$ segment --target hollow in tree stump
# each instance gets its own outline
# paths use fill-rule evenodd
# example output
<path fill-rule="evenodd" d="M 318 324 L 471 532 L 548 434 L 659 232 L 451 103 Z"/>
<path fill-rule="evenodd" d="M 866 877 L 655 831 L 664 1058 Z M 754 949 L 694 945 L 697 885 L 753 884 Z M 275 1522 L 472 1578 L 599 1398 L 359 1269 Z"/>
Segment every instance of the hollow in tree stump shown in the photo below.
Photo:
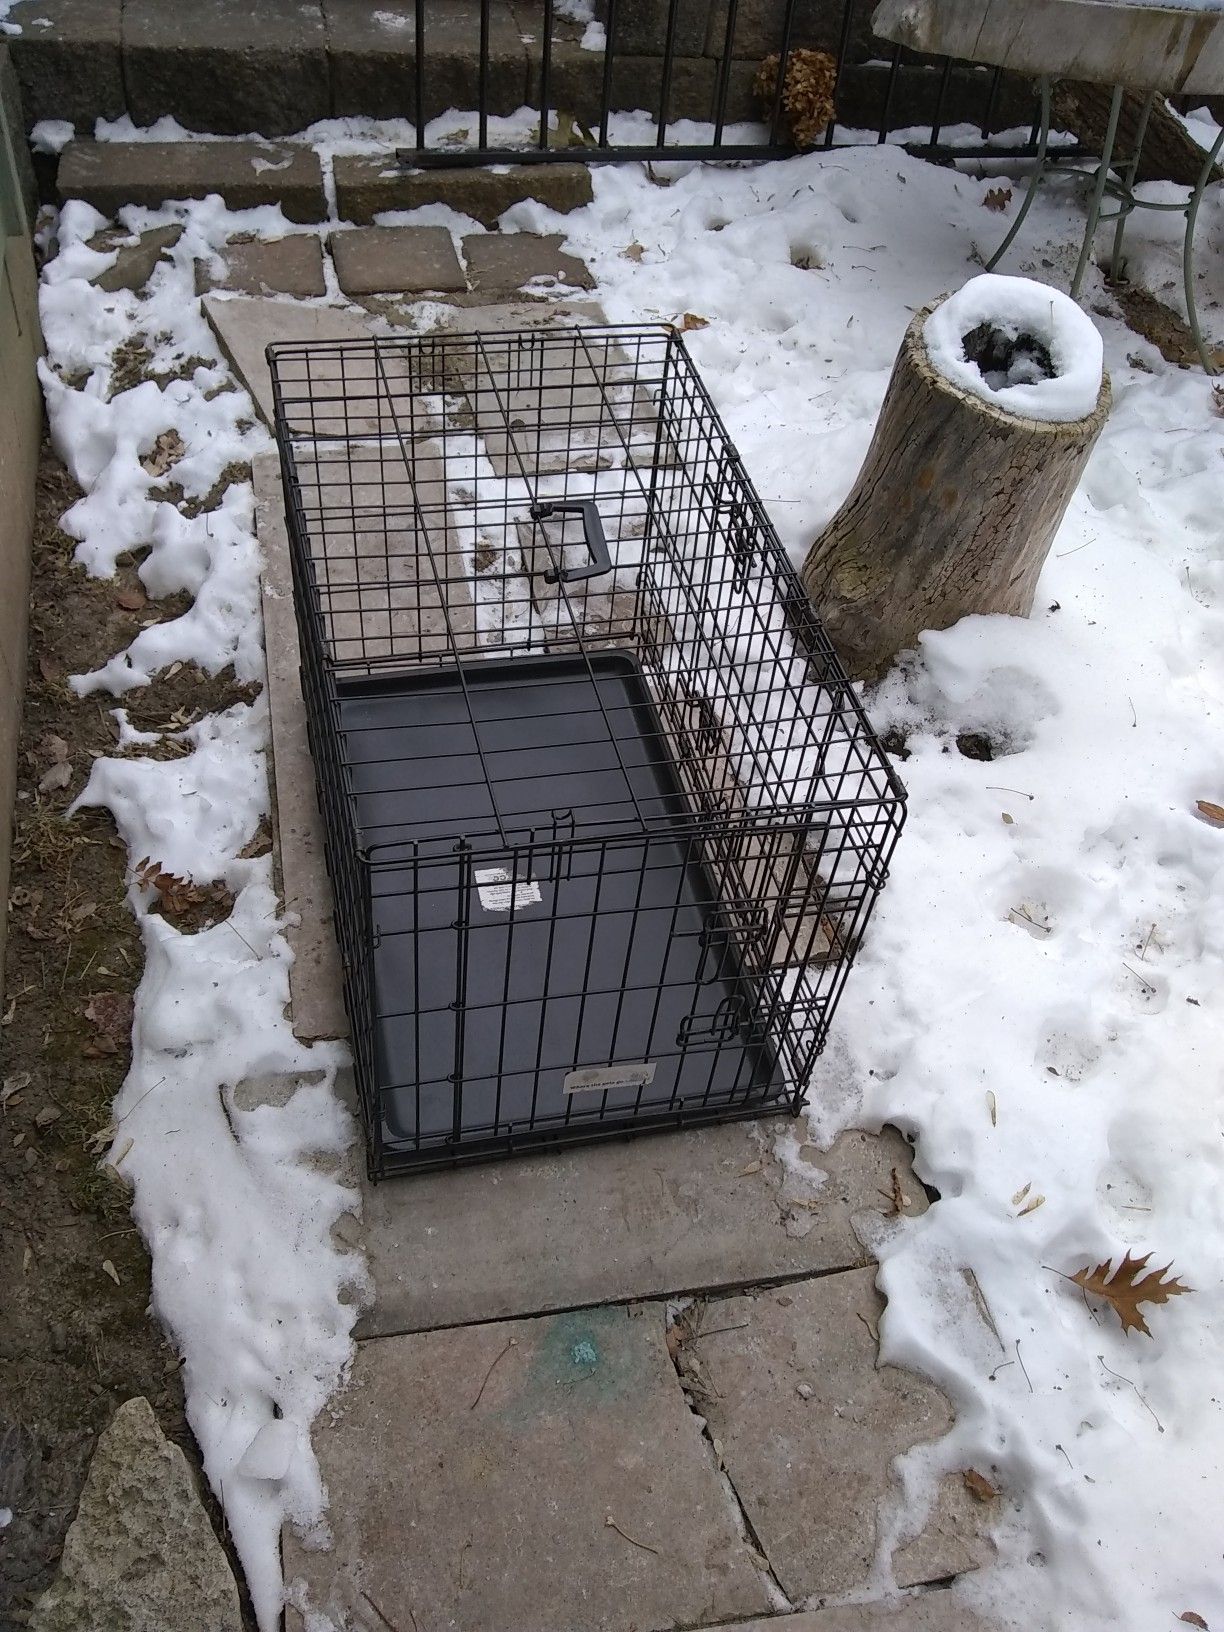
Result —
<path fill-rule="evenodd" d="M 867 457 L 847 500 L 809 550 L 802 573 L 805 586 L 850 674 L 859 679 L 877 678 L 925 630 L 946 628 L 969 613 L 1028 615 L 1047 553 L 1109 410 L 1110 387 L 1103 373 L 1093 410 L 1074 419 L 1033 418 L 1007 410 L 955 382 L 933 364 L 922 331 L 937 302 L 914 315 L 899 351 Z M 1038 381 L 1051 359 L 1040 337 L 1008 335 L 987 322 L 975 328 L 965 354 L 976 353 L 986 379 Z M 981 278 L 973 284 L 1018 285 L 1025 280 Z M 1072 304 L 1058 292 L 1029 284 L 1044 297 Z M 1090 321 L 1073 307 L 1078 322 Z"/>

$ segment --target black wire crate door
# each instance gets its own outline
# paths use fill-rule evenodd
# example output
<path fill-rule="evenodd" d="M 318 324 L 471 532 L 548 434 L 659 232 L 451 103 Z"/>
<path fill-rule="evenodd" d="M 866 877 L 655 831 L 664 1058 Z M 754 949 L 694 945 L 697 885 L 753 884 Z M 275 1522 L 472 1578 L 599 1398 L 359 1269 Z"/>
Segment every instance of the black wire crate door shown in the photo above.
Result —
<path fill-rule="evenodd" d="M 742 948 L 753 943 L 759 913 L 733 911 L 711 877 L 638 663 L 625 651 L 477 664 L 465 670 L 342 686 L 341 710 L 360 830 L 372 861 L 376 1046 L 384 1158 L 391 1167 L 517 1143 L 538 1143 L 662 1119 L 675 1122 L 785 1105 L 785 1086 L 758 1020 L 762 982 L 743 967 Z M 601 836 L 583 841 L 577 823 L 598 809 Z M 443 837 L 458 826 L 470 839 L 458 849 Z M 523 837 L 508 850 L 496 838 L 508 828 Z M 430 855 L 432 832 L 443 853 Z"/>

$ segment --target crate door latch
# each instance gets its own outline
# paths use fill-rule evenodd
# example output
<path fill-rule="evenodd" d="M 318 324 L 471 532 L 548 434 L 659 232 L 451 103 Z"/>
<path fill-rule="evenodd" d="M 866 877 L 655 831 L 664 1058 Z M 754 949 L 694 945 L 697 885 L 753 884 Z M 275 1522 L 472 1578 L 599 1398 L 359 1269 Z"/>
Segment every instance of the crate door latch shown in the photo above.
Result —
<path fill-rule="evenodd" d="M 543 521 L 559 513 L 575 513 L 581 515 L 586 546 L 592 558 L 589 566 L 557 569 L 551 568 L 544 573 L 545 583 L 584 581 L 611 571 L 612 565 L 602 521 L 595 501 L 589 499 L 532 504 L 529 514 L 534 521 Z"/>

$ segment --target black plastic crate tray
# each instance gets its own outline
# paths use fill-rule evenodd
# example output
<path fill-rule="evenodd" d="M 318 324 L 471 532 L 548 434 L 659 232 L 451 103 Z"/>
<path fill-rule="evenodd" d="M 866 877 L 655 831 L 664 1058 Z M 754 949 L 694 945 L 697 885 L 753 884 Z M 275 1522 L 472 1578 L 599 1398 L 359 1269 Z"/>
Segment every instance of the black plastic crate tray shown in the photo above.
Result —
<path fill-rule="evenodd" d="M 438 1145 L 468 1152 L 531 1132 L 531 1144 L 600 1131 L 591 1124 L 698 1120 L 783 1100 L 784 1084 L 769 1046 L 741 1023 L 743 977 L 714 885 L 695 852 L 688 804 L 639 663 L 628 651 L 476 662 L 461 669 L 338 680 L 339 711 L 361 848 L 371 857 L 376 1081 L 387 1157 Z M 474 842 L 474 854 L 456 856 L 455 832 Z M 513 881 L 508 843 L 517 846 L 519 879 Z M 597 830 L 600 842 L 583 843 L 584 824 Z M 454 1003 L 457 986 L 466 993 L 461 1016 Z M 526 852 L 533 830 L 543 842 Z"/>

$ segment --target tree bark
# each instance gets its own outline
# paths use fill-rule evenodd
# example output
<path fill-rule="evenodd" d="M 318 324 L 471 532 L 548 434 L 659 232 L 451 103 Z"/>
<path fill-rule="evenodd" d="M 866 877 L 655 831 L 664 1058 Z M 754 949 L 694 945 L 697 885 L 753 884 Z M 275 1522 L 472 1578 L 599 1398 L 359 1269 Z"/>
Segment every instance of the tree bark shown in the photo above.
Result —
<path fill-rule="evenodd" d="M 1196 184 L 1206 156 L 1173 113 L 1164 96 L 1157 96 L 1149 119 L 1136 179 L 1141 182 L 1167 180 L 1190 188 Z M 1108 124 L 1113 87 L 1084 81 L 1062 80 L 1054 84 L 1052 101 L 1054 127 L 1071 131 L 1094 153 L 1100 153 Z M 1122 99 L 1114 153 L 1123 159 L 1132 155 L 1145 94 L 1128 90 Z M 1224 173 L 1217 164 L 1210 179 L 1213 183 L 1224 179 Z"/>
<path fill-rule="evenodd" d="M 914 315 L 899 352 L 868 453 L 848 499 L 810 549 L 802 573 L 804 584 L 851 675 L 861 679 L 875 678 L 925 630 L 945 628 L 971 613 L 1028 615 L 1048 550 L 1109 410 L 1110 386 L 1105 375 L 1093 413 L 1070 422 L 1039 421 L 1011 414 L 947 381 L 929 362 L 922 334 L 930 305 Z"/>

